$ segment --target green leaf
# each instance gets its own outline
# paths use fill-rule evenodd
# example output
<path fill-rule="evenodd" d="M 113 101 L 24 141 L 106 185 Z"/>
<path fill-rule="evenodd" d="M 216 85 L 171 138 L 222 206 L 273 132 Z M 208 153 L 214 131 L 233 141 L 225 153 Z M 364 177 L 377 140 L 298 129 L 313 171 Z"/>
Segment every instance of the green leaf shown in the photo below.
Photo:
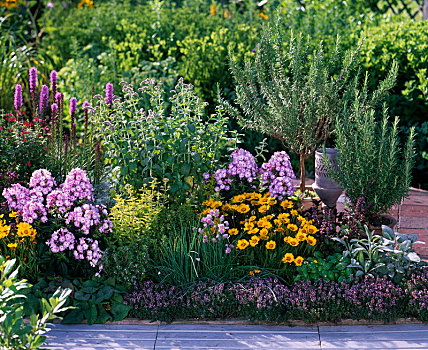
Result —
<path fill-rule="evenodd" d="M 107 312 L 102 304 L 98 304 L 97 307 L 98 312 L 98 316 L 96 322 L 96 323 L 100 323 L 103 324 L 108 321 L 112 319 L 112 316 Z"/>
<path fill-rule="evenodd" d="M 100 289 L 96 296 L 95 303 L 96 304 L 102 303 L 101 302 L 109 299 L 113 294 L 113 289 L 109 286 L 105 285 L 104 287 Z"/>
<path fill-rule="evenodd" d="M 188 176 L 191 170 L 191 165 L 188 163 L 182 163 L 180 167 L 180 171 L 182 175 L 186 177 L 187 176 Z"/>
<path fill-rule="evenodd" d="M 87 320 L 88 324 L 90 324 L 90 325 L 95 323 L 98 315 L 97 308 L 95 304 L 93 302 L 89 301 L 88 303 L 88 307 L 86 308 L 82 307 L 82 310 Z"/>
<path fill-rule="evenodd" d="M 90 299 L 91 295 L 83 292 L 80 290 L 75 292 L 74 297 L 76 300 L 83 301 L 88 301 Z"/>
<path fill-rule="evenodd" d="M 82 313 L 80 309 L 73 309 L 73 310 L 66 314 L 61 323 L 66 324 L 75 324 L 80 323 L 82 322 L 84 318 L 84 314 Z"/>
<path fill-rule="evenodd" d="M 111 313 L 113 314 L 113 320 L 115 321 L 119 321 L 124 319 L 128 314 L 128 312 L 133 308 L 129 305 L 119 304 L 114 304 L 111 309 Z"/>
<path fill-rule="evenodd" d="M 122 166 L 120 169 L 121 174 L 122 176 L 126 176 L 128 174 L 129 170 L 127 166 Z"/>
<path fill-rule="evenodd" d="M 187 127 L 191 133 L 195 133 L 196 129 L 195 125 L 193 124 L 188 124 Z"/>

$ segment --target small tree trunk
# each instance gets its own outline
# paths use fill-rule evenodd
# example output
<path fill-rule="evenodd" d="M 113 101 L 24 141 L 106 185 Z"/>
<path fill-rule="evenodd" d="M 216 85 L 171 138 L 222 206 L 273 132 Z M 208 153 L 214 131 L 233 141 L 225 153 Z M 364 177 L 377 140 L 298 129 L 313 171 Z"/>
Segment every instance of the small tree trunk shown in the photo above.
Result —
<path fill-rule="evenodd" d="M 428 20 L 428 0 L 424 0 L 423 7 L 423 20 Z"/>
<path fill-rule="evenodd" d="M 305 183 L 305 156 L 304 154 L 300 154 L 300 190 L 302 193 L 306 190 Z"/>

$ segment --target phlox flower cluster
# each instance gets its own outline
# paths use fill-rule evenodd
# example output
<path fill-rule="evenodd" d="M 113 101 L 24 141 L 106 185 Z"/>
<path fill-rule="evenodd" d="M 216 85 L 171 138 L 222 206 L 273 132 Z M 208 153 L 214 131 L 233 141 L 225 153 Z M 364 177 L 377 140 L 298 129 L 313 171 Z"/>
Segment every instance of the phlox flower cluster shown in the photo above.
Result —
<path fill-rule="evenodd" d="M 6 199 L 10 210 L 17 211 L 22 217 L 23 222 L 31 224 L 37 220 L 45 223 L 49 221 L 49 215 L 54 216 L 57 223 L 62 221 L 63 227 L 53 233 L 46 243 L 53 253 L 63 252 L 67 250 L 73 251 L 73 256 L 79 260 L 87 260 L 92 267 L 96 266 L 103 253 L 98 245 L 98 241 L 88 237 L 79 237 L 82 234 L 89 237 L 91 230 L 96 230 L 101 233 L 112 231 L 112 225 L 105 207 L 101 205 L 94 205 L 87 202 L 93 200 L 93 188 L 85 171 L 77 168 L 72 170 L 66 177 L 65 182 L 58 187 L 50 172 L 44 169 L 39 169 L 33 173 L 29 183 L 29 189 L 19 184 L 15 184 L 3 190 L 3 195 Z"/>
<path fill-rule="evenodd" d="M 90 238 L 85 238 L 81 237 L 76 243 L 76 248 L 73 252 L 75 259 L 81 260 L 86 259 L 93 268 L 98 264 L 98 261 L 102 258 L 103 254 L 101 250 L 98 245 L 98 241 Z M 100 266 L 100 270 L 103 268 Z"/>
<path fill-rule="evenodd" d="M 47 212 L 45 207 L 42 203 L 35 200 L 31 200 L 26 202 L 22 209 L 22 220 L 27 223 L 32 224 L 35 220 L 40 219 L 41 223 L 45 223 L 48 221 Z"/>
<path fill-rule="evenodd" d="M 269 188 L 269 192 L 271 196 L 281 201 L 294 194 L 295 190 L 295 187 L 290 177 L 277 177 L 271 180 L 270 179 Z"/>
<path fill-rule="evenodd" d="M 93 188 L 85 171 L 81 169 L 77 168 L 70 171 L 62 185 L 62 191 L 67 195 L 73 203 L 76 199 L 83 200 L 93 201 Z"/>
<path fill-rule="evenodd" d="M 47 195 L 46 202 L 46 207 L 51 209 L 55 208 L 62 214 L 66 213 L 69 208 L 73 205 L 73 202 L 67 193 L 66 193 L 60 189 L 56 189 Z"/>
<path fill-rule="evenodd" d="M 272 197 L 280 200 L 284 200 L 289 196 L 294 194 L 295 188 L 292 179 L 296 178 L 292 168 L 289 156 L 286 152 L 275 152 L 268 162 L 263 164 L 261 168 L 258 168 L 255 159 L 251 153 L 242 149 L 238 149 L 231 154 L 231 161 L 226 168 L 217 169 L 212 175 L 208 173 L 202 174 L 207 184 L 213 175 L 215 185 L 214 192 L 226 191 L 230 191 L 234 183 L 238 181 L 242 184 L 250 184 L 254 190 L 259 182 L 254 180 L 259 180 L 262 185 L 263 189 L 268 189 Z"/>
<path fill-rule="evenodd" d="M 290 158 L 286 152 L 282 151 L 283 152 L 275 152 L 269 160 L 268 162 L 263 164 L 260 169 L 261 179 L 263 183 L 267 183 L 271 195 L 279 200 L 283 200 L 295 192 L 295 186 L 291 180 L 296 178 L 290 162 Z"/>
<path fill-rule="evenodd" d="M 56 183 L 52 176 L 50 172 L 44 169 L 40 169 L 35 171 L 32 175 L 29 183 L 31 199 L 38 202 L 43 203 L 44 201 L 44 196 L 48 195 L 56 185 Z"/>
<path fill-rule="evenodd" d="M 231 161 L 226 169 L 217 169 L 214 173 L 214 177 L 216 185 L 215 190 L 216 192 L 225 191 L 229 191 L 234 180 L 238 180 L 243 181 L 250 184 L 257 178 L 258 172 L 258 168 L 255 160 L 251 153 L 243 149 L 238 149 L 231 154 Z M 204 172 L 203 177 L 207 182 L 211 176 L 210 174 Z"/>
<path fill-rule="evenodd" d="M 68 212 L 65 217 L 67 225 L 71 223 L 83 233 L 88 236 L 91 227 L 95 226 L 99 226 L 98 228 L 101 233 L 110 231 L 112 227 L 111 221 L 108 219 L 106 210 L 103 206 L 89 204 L 85 204 L 74 208 L 73 211 Z M 100 216 L 103 215 L 104 219 Z"/>
<path fill-rule="evenodd" d="M 73 250 L 74 248 L 75 241 L 75 237 L 71 232 L 64 228 L 61 228 L 53 233 L 49 241 L 45 242 L 49 247 L 53 253 L 55 253 L 62 252 L 68 249 L 69 250 Z"/>
<path fill-rule="evenodd" d="M 2 194 L 5 198 L 7 200 L 8 206 L 11 211 L 21 211 L 26 203 L 29 199 L 30 195 L 30 190 L 23 186 L 19 184 L 13 184 L 12 186 L 3 190 Z"/>
<path fill-rule="evenodd" d="M 238 149 L 231 154 L 232 160 L 228 167 L 228 174 L 232 176 L 237 176 L 241 180 L 245 178 L 249 184 L 256 178 L 258 171 L 258 167 L 255 160 L 253 155 L 249 152 L 242 149 Z"/>

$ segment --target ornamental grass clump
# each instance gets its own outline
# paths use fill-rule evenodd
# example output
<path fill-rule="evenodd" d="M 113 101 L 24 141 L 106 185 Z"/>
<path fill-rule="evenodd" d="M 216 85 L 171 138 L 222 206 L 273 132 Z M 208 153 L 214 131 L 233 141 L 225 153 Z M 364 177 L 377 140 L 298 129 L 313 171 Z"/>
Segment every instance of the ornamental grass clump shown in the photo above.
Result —
<path fill-rule="evenodd" d="M 274 29 L 267 27 L 264 32 L 255 52 L 255 58 L 251 61 L 246 61 L 243 67 L 239 66 L 230 54 L 231 71 L 236 83 L 236 101 L 243 111 L 244 115 L 224 101 L 227 110 L 241 121 L 244 128 L 250 128 L 269 135 L 281 141 L 285 147 L 300 155 L 300 191 L 305 192 L 305 160 L 326 141 L 333 131 L 335 118 L 344 103 L 343 94 L 349 80 L 349 76 L 361 43 L 353 50 L 343 55 L 340 51 L 339 39 L 330 58 L 326 58 L 322 41 L 314 52 L 309 52 L 309 42 L 304 42 L 301 35 L 296 38 L 292 33 L 289 43 L 285 44 L 281 31 L 278 26 Z"/>

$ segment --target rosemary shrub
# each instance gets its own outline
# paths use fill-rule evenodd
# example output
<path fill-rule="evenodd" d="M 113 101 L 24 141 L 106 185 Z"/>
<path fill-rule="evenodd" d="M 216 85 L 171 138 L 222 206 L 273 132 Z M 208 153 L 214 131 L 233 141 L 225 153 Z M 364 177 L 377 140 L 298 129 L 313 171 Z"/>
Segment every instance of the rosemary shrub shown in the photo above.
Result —
<path fill-rule="evenodd" d="M 400 146 L 398 138 L 398 126 L 399 118 L 395 117 L 394 122 L 390 122 L 386 105 L 384 103 L 382 118 L 376 118 L 376 105 L 393 85 L 397 74 L 397 65 L 394 64 L 387 78 L 381 82 L 379 88 L 370 96 L 367 91 L 367 74 L 362 88 L 359 92 L 357 86 L 358 76 L 350 90 L 354 91 L 354 102 L 336 119 L 337 125 L 335 129 L 336 141 L 336 147 L 339 153 L 337 169 L 330 169 L 331 175 L 341 186 L 347 194 L 354 209 L 360 198 L 364 198 L 367 211 L 366 215 L 370 223 L 377 224 L 379 214 L 387 212 L 393 205 L 400 203 L 402 199 L 406 197 L 411 183 L 411 175 L 414 162 L 414 127 L 411 130 L 404 148 Z M 377 119 L 381 119 L 380 123 Z"/>
<path fill-rule="evenodd" d="M 242 108 L 244 116 L 235 108 L 222 100 L 229 113 L 239 119 L 245 128 L 250 128 L 269 135 L 281 141 L 284 146 L 299 155 L 300 161 L 300 190 L 305 192 L 305 161 L 315 150 L 319 148 L 332 133 L 335 119 L 344 103 L 343 98 L 343 92 L 347 84 L 362 42 L 361 39 L 356 48 L 343 54 L 340 50 L 339 37 L 336 42 L 336 46 L 329 58 L 324 51 L 322 41 L 313 53 L 309 51 L 309 44 L 310 40 L 304 41 L 301 35 L 295 37 L 292 32 L 288 45 L 284 44 L 281 32 L 278 25 L 274 29 L 267 26 L 257 47 L 254 60 L 245 62 L 244 66 L 239 65 L 230 54 L 231 71 L 236 83 L 236 102 Z"/>

